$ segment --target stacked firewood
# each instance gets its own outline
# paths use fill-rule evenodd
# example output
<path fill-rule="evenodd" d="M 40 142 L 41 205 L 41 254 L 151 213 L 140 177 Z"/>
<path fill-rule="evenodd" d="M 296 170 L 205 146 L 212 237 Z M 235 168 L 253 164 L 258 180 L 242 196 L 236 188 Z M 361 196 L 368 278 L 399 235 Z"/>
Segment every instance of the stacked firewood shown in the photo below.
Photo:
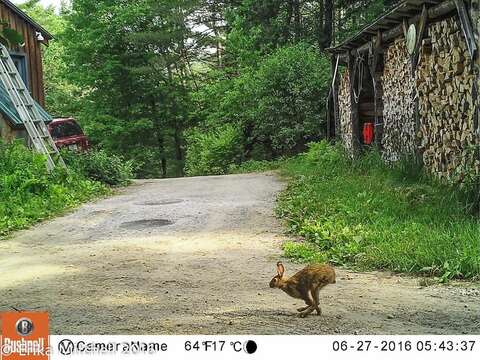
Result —
<path fill-rule="evenodd" d="M 383 88 L 383 121 L 382 154 L 385 161 L 392 162 L 399 160 L 402 156 L 414 154 L 416 146 L 415 141 L 415 96 L 416 92 L 415 87 L 415 79 L 412 73 L 412 69 L 410 57 L 406 48 L 405 41 L 402 37 L 393 44 L 389 46 L 385 54 L 385 64 L 382 78 Z"/>
<path fill-rule="evenodd" d="M 343 144 L 348 154 L 353 154 L 353 134 L 352 119 L 351 115 L 352 111 L 352 105 L 350 87 L 350 78 L 348 70 L 345 70 L 341 78 L 339 89 L 338 102 L 339 100 L 340 134 Z"/>
<path fill-rule="evenodd" d="M 473 90 L 474 76 L 471 70 L 471 61 L 461 29 L 456 18 L 449 18 L 429 26 L 427 38 L 423 40 L 422 52 L 416 77 L 419 101 L 420 127 L 417 134 L 423 154 L 423 159 L 427 168 L 439 177 L 449 179 L 463 176 L 462 171 L 468 168 L 475 169 L 480 173 L 480 162 L 476 160 L 472 149 L 476 142 L 474 124 L 475 103 L 473 97 Z"/>

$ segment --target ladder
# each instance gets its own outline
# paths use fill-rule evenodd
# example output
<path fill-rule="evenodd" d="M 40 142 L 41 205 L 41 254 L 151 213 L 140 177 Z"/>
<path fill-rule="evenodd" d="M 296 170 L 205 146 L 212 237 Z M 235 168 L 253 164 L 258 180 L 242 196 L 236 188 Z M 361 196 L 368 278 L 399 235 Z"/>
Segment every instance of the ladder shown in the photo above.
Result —
<path fill-rule="evenodd" d="M 49 172 L 53 171 L 57 166 L 65 167 L 65 163 L 46 126 L 37 108 L 35 103 L 19 73 L 12 59 L 8 50 L 4 45 L 0 43 L 0 79 L 4 86 L 27 131 L 31 144 L 35 151 L 45 156 L 47 160 L 47 168 Z"/>

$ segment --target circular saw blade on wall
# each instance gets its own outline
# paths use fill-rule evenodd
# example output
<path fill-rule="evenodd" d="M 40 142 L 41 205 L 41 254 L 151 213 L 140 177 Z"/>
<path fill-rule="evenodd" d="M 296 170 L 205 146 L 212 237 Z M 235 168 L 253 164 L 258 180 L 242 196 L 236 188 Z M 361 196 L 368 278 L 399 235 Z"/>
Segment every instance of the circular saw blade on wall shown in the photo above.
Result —
<path fill-rule="evenodd" d="M 416 28 L 414 24 L 411 24 L 408 29 L 406 36 L 406 45 L 408 53 L 411 55 L 414 53 L 415 49 L 417 33 Z"/>

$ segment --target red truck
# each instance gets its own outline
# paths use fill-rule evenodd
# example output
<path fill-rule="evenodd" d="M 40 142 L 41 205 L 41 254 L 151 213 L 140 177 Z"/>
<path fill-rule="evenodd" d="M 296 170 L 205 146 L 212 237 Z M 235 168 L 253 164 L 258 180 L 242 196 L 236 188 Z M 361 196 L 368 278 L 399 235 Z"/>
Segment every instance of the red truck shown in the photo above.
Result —
<path fill-rule="evenodd" d="M 48 126 L 49 131 L 55 143 L 58 148 L 67 148 L 71 150 L 78 151 L 85 151 L 89 150 L 90 146 L 88 139 L 79 125 L 74 118 L 57 118 L 52 121 Z"/>

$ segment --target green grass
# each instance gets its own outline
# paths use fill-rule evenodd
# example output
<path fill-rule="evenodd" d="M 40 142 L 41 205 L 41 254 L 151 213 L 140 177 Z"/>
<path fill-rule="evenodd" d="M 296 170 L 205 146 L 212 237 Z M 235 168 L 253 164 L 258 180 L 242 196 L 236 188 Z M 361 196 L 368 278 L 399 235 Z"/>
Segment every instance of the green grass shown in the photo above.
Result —
<path fill-rule="evenodd" d="M 285 160 L 265 161 L 267 160 L 251 160 L 244 162 L 239 165 L 234 164 L 230 165 L 228 173 L 231 174 L 236 174 L 253 173 L 270 171 L 279 169 Z"/>
<path fill-rule="evenodd" d="M 88 180 L 84 175 L 74 170 L 59 169 L 50 175 L 47 171 L 44 158 L 27 150 L 22 144 L 5 145 L 0 142 L 0 238 L 15 230 L 22 229 L 42 220 L 61 213 L 84 202 L 109 193 L 109 188 L 97 181 Z"/>
<path fill-rule="evenodd" d="M 353 161 L 347 158 L 340 149 L 323 142 L 312 145 L 310 151 L 286 162 L 281 167 L 281 172 L 291 180 L 287 188 L 279 198 L 277 212 L 286 222 L 290 232 L 305 239 L 304 243 L 290 242 L 284 245 L 285 256 L 308 262 L 327 260 L 335 264 L 347 265 L 364 269 L 387 269 L 399 272 L 428 274 L 446 280 L 450 278 L 480 278 L 480 221 L 478 216 L 467 214 L 465 204 L 466 196 L 455 188 L 436 183 L 425 176 L 419 167 L 405 162 L 392 169 L 384 165 L 379 156 L 374 152 L 367 154 L 359 161 Z"/>

